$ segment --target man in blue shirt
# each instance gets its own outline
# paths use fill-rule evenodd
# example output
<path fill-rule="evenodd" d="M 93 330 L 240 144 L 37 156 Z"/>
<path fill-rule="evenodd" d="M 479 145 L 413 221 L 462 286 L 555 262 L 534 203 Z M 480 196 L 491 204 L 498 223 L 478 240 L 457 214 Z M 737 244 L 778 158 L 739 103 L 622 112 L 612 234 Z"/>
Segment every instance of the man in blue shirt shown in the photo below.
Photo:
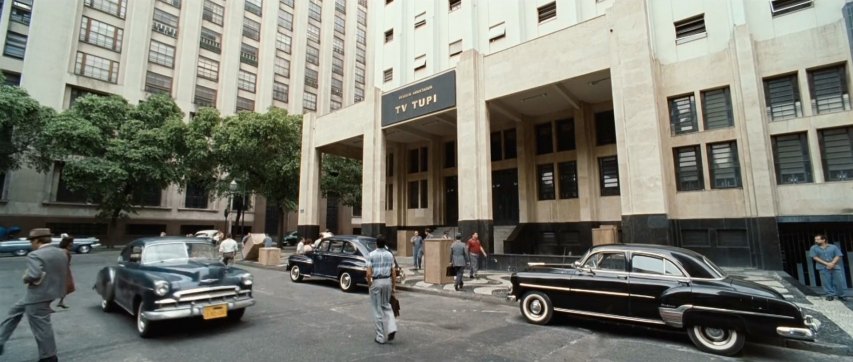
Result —
<path fill-rule="evenodd" d="M 386 249 L 386 241 L 383 236 L 379 235 L 376 240 L 376 248 L 368 254 L 366 279 L 368 284 L 372 311 L 374 319 L 376 335 L 374 341 L 380 344 L 384 344 L 388 341 L 394 340 L 397 329 L 396 323 L 390 301 L 391 295 L 395 292 L 396 276 L 396 271 L 394 267 L 394 255 Z"/>
<path fill-rule="evenodd" d="M 809 252 L 810 257 L 815 261 L 816 268 L 820 274 L 821 282 L 826 293 L 826 300 L 831 301 L 837 298 L 842 301 L 846 301 L 844 284 L 844 277 L 841 264 L 842 254 L 839 248 L 832 244 L 828 244 L 823 234 L 819 234 L 814 237 L 815 244 L 811 248 Z"/>
<path fill-rule="evenodd" d="M 413 246 L 413 256 L 415 269 L 418 270 L 422 268 L 422 263 L 421 263 L 423 251 L 424 242 L 424 238 L 420 236 L 418 231 L 416 230 L 413 237 L 411 238 L 411 242 Z"/>

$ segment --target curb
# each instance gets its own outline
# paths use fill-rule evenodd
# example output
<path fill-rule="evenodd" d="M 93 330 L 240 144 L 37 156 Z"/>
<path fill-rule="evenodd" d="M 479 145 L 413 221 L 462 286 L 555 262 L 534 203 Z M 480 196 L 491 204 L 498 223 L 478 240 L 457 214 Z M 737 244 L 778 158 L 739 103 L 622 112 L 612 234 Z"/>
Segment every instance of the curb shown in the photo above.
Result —
<path fill-rule="evenodd" d="M 795 340 L 791 340 L 785 339 L 783 345 L 787 348 L 802 350 L 840 356 L 853 356 L 853 348 L 849 346 L 830 343 L 811 342 Z"/>
<path fill-rule="evenodd" d="M 419 288 L 411 286 L 399 285 L 397 289 L 411 292 L 458 299 L 477 301 L 493 304 L 511 306 L 517 305 L 515 303 L 506 301 L 502 298 L 491 296 L 467 293 L 452 294 L 424 288 Z"/>

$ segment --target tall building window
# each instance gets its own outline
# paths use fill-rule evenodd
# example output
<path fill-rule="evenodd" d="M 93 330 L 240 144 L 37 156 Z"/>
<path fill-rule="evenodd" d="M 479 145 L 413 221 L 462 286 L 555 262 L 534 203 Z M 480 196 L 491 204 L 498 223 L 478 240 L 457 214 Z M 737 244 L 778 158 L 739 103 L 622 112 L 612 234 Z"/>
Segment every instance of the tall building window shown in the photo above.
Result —
<path fill-rule="evenodd" d="M 549 20 L 556 18 L 557 12 L 557 5 L 555 1 L 550 3 L 546 4 L 537 8 L 538 17 L 538 21 L 540 24 Z"/>
<path fill-rule="evenodd" d="M 536 148 L 536 154 L 539 155 L 551 153 L 553 152 L 553 132 L 552 125 L 550 122 L 541 124 L 535 126 Z"/>
<path fill-rule="evenodd" d="M 345 34 L 345 30 L 346 24 L 345 18 L 339 15 L 336 15 L 335 19 L 335 23 L 334 27 L 336 33 Z"/>
<path fill-rule="evenodd" d="M 393 188 L 393 184 L 388 183 L 386 187 L 386 210 L 393 210 L 394 200 Z"/>
<path fill-rule="evenodd" d="M 557 143 L 557 151 L 564 151 L 575 150 L 576 147 L 574 123 L 574 119 L 569 119 L 557 120 L 555 124 Z"/>
<path fill-rule="evenodd" d="M 818 131 L 820 142 L 822 161 L 826 181 L 847 181 L 853 179 L 853 127 L 842 127 L 822 130 Z"/>
<path fill-rule="evenodd" d="M 215 89 L 205 87 L 198 85 L 196 85 L 194 100 L 194 103 L 200 107 L 216 107 L 217 90 Z"/>
<path fill-rule="evenodd" d="M 703 117 L 706 130 L 729 127 L 733 126 L 733 116 L 731 98 L 729 88 L 724 88 L 705 91 L 702 92 Z"/>
<path fill-rule="evenodd" d="M 359 25 L 363 25 L 366 26 L 367 18 L 367 14 L 365 10 L 363 9 L 359 9 L 358 11 L 357 18 L 357 22 Z"/>
<path fill-rule="evenodd" d="M 26 50 L 27 40 L 27 35 L 20 34 L 12 31 L 8 31 L 4 48 L 4 55 L 10 57 L 20 59 L 24 59 L 25 54 Z"/>
<path fill-rule="evenodd" d="M 124 19 L 126 15 L 126 8 L 127 0 L 84 0 L 85 6 L 110 14 L 118 17 Z"/>
<path fill-rule="evenodd" d="M 356 86 L 355 88 L 354 95 L 354 101 L 355 103 L 360 102 L 364 100 L 364 89 L 360 87 Z"/>
<path fill-rule="evenodd" d="M 200 47 L 216 53 L 220 53 L 221 49 L 221 35 L 215 31 L 202 27 L 201 31 L 200 40 Z"/>
<path fill-rule="evenodd" d="M 339 79 L 334 78 L 332 79 L 331 94 L 341 97 L 342 97 L 343 93 L 343 81 Z"/>
<path fill-rule="evenodd" d="M 356 39 L 358 44 L 366 45 L 366 30 L 362 28 L 358 28 L 357 30 L 357 34 Z"/>
<path fill-rule="evenodd" d="M 394 175 L 395 166 L 394 157 L 394 153 L 388 153 L 386 159 L 386 177 L 393 177 Z"/>
<path fill-rule="evenodd" d="M 293 31 L 293 16 L 290 12 L 280 9 L 278 15 L 278 25 L 283 28 L 289 30 Z"/>
<path fill-rule="evenodd" d="M 686 133 L 697 132 L 698 128 L 696 116 L 695 103 L 694 96 L 692 94 L 684 96 L 669 98 L 669 104 L 671 131 L 673 135 Z"/>
<path fill-rule="evenodd" d="M 538 200 L 555 200 L 555 181 L 554 164 L 543 164 L 541 165 L 537 165 L 538 193 Z"/>
<path fill-rule="evenodd" d="M 414 70 L 416 71 L 427 68 L 426 67 L 426 56 L 425 54 L 421 54 L 414 59 Z"/>
<path fill-rule="evenodd" d="M 704 18 L 704 14 L 699 15 L 684 19 L 674 23 L 674 25 L 676 36 L 676 44 L 681 44 L 707 36 L 706 28 Z"/>
<path fill-rule="evenodd" d="M 444 149 L 444 168 L 451 168 L 456 167 L 456 142 L 452 141 L 448 141 L 450 142 L 445 142 Z"/>
<path fill-rule="evenodd" d="M 185 208 L 204 209 L 208 209 L 208 200 L 209 194 L 207 189 L 200 184 L 196 183 L 188 183 L 186 187 L 185 194 Z"/>
<path fill-rule="evenodd" d="M 809 8 L 813 6 L 813 0 L 770 0 L 771 12 L 773 17 L 793 12 L 800 10 Z"/>
<path fill-rule="evenodd" d="M 209 0 L 205 0 L 204 4 L 203 15 L 203 19 L 211 22 L 218 25 L 223 25 L 224 11 L 224 7 L 214 3 Z"/>
<path fill-rule="evenodd" d="M 422 209 L 428 208 L 428 181 L 426 180 L 420 180 L 420 208 L 424 208 Z"/>
<path fill-rule="evenodd" d="M 310 64 L 317 65 L 319 65 L 319 56 L 320 56 L 318 48 L 311 46 L 307 46 L 306 49 L 306 62 Z"/>
<path fill-rule="evenodd" d="M 282 76 L 288 79 L 290 75 L 289 71 L 290 67 L 290 61 L 284 58 L 276 57 L 274 65 L 274 73 Z"/>
<path fill-rule="evenodd" d="M 344 68 L 343 70 L 344 63 L 343 59 L 342 59 L 336 55 L 336 56 L 333 57 L 332 69 L 332 73 L 340 75 L 344 75 Z"/>
<path fill-rule="evenodd" d="M 287 54 L 291 53 L 292 38 L 285 34 L 279 33 L 276 34 L 276 49 L 277 49 Z"/>
<path fill-rule="evenodd" d="M 304 92 L 303 104 L 303 108 L 307 110 L 316 111 L 317 105 L 316 107 L 317 98 L 316 94 L 308 92 Z"/>
<path fill-rule="evenodd" d="M 419 181 L 412 181 L 408 183 L 408 209 L 418 209 L 419 193 Z"/>
<path fill-rule="evenodd" d="M 64 164 L 61 162 L 57 162 L 55 166 L 55 171 L 59 179 L 57 188 L 56 197 L 56 202 L 81 203 L 85 203 L 91 200 L 90 199 L 85 191 L 81 190 L 76 190 L 72 191 L 69 187 L 64 173 Z"/>
<path fill-rule="evenodd" d="M 253 66 L 257 66 L 258 62 L 258 48 L 244 43 L 241 46 L 240 59 L 242 63 L 248 64 Z"/>
<path fill-rule="evenodd" d="M 346 12 L 346 0 L 335 0 L 335 7 L 336 11 L 341 12 L 339 13 L 345 14 Z"/>
<path fill-rule="evenodd" d="M 342 103 L 339 101 L 335 99 L 331 99 L 330 102 L 330 109 L 333 111 L 342 108 Z"/>
<path fill-rule="evenodd" d="M 559 190 L 559 198 L 564 199 L 579 198 L 578 189 L 577 166 L 576 161 L 568 161 L 566 162 L 562 162 L 558 164 L 559 180 L 558 188 Z"/>
<path fill-rule="evenodd" d="M 145 91 L 151 93 L 163 93 L 169 95 L 171 94 L 172 81 L 171 77 L 159 74 L 154 72 L 148 71 L 146 76 Z"/>
<path fill-rule="evenodd" d="M 75 64 L 75 74 L 80 75 L 113 83 L 117 83 L 117 78 L 119 70 L 119 63 L 114 61 L 92 55 L 78 51 Z"/>
<path fill-rule="evenodd" d="M 594 114 L 595 119 L 596 137 L 597 145 L 616 144 L 615 119 L 614 112 L 611 110 Z"/>
<path fill-rule="evenodd" d="M 9 17 L 10 21 L 20 23 L 28 26 L 30 25 L 32 9 L 32 0 L 13 0 L 11 7 L 11 12 Z M 1 1 L 0 5 L 2 5 Z"/>
<path fill-rule="evenodd" d="M 461 9 L 462 4 L 462 0 L 448 0 L 448 4 L 449 12 L 453 12 L 453 11 Z"/>
<path fill-rule="evenodd" d="M 174 68 L 174 62 L 175 48 L 169 45 L 153 40 L 152 40 L 150 45 L 149 54 L 148 58 L 149 62 L 165 66 L 165 67 Z"/>
<path fill-rule="evenodd" d="M 198 63 L 197 67 L 198 77 L 208 79 L 214 81 L 218 81 L 219 62 L 203 57 L 199 57 Z"/>
<path fill-rule="evenodd" d="M 394 33 L 393 29 L 388 29 L 390 30 L 385 31 L 384 36 L 384 42 L 387 43 L 392 42 L 394 37 Z"/>
<path fill-rule="evenodd" d="M 363 66 L 366 62 L 366 50 L 360 47 L 356 47 L 356 62 L 362 64 Z"/>
<path fill-rule="evenodd" d="M 316 0 L 310 0 L 309 5 L 309 18 L 315 20 L 319 22 L 321 21 L 322 7 Z"/>
<path fill-rule="evenodd" d="M 500 40 L 506 37 L 506 22 L 501 22 L 494 25 L 489 28 L 489 42 L 492 43 Z M 461 53 L 461 48 L 460 51 Z"/>
<path fill-rule="evenodd" d="M 462 39 L 459 39 L 449 44 L 448 48 L 449 56 L 452 57 L 462 53 Z"/>
<path fill-rule="evenodd" d="M 806 132 L 798 133 L 774 136 L 772 141 L 777 184 L 786 184 L 809 183 L 813 182 L 812 171 Z"/>
<path fill-rule="evenodd" d="M 712 188 L 716 189 L 741 187 L 741 178 L 736 143 L 733 141 L 723 143 L 709 144 L 708 147 L 710 176 Z"/>
<path fill-rule="evenodd" d="M 238 112 L 242 111 L 253 112 L 255 109 L 255 104 L 254 100 L 238 96 L 237 98 L 236 107 L 236 111 Z"/>
<path fill-rule="evenodd" d="M 798 117 L 802 116 L 801 102 L 800 97 L 796 74 L 791 74 L 765 79 L 764 82 L 764 88 L 767 112 L 771 120 L 775 121 Z"/>
<path fill-rule="evenodd" d="M 389 68 L 389 69 L 384 70 L 383 75 L 383 81 L 387 83 L 393 80 L 393 68 Z"/>
<path fill-rule="evenodd" d="M 159 186 L 151 184 L 147 184 L 136 190 L 132 194 L 132 204 L 139 206 L 145 206 L 156 207 L 161 205 L 162 194 L 162 190 Z"/>
<path fill-rule="evenodd" d="M 503 131 L 504 149 L 504 159 L 515 159 L 517 156 L 517 135 L 515 129 L 510 129 Z"/>
<path fill-rule="evenodd" d="M 294 0 L 280 0 L 280 7 L 282 7 L 286 6 L 291 8 L 291 10 L 294 6 Z"/>
<path fill-rule="evenodd" d="M 243 27 L 243 35 L 248 38 L 258 41 L 260 40 L 260 23 L 248 18 L 244 18 Z M 248 5 L 248 1 L 246 4 Z"/>
<path fill-rule="evenodd" d="M 426 11 L 424 11 L 419 14 L 415 16 L 414 23 L 415 21 L 414 28 L 417 29 L 426 25 Z"/>
<path fill-rule="evenodd" d="M 334 37 L 333 42 L 333 51 L 338 54 L 344 55 L 345 49 L 344 40 L 338 37 Z"/>
<path fill-rule="evenodd" d="M 851 109 L 846 76 L 845 67 L 842 65 L 825 68 L 812 70 L 808 72 L 811 97 L 811 104 L 815 113 L 820 114 L 842 111 Z"/>
<path fill-rule="evenodd" d="M 312 23 L 309 23 L 307 27 L 307 39 L 316 43 L 320 43 L 321 39 L 321 32 L 320 27 Z"/>
<path fill-rule="evenodd" d="M 499 131 L 497 132 L 492 132 L 490 136 L 490 141 L 491 147 L 490 145 L 491 155 L 491 161 L 498 161 L 502 160 L 503 155 L 502 144 L 501 132 Z"/>
<path fill-rule="evenodd" d="M 676 180 L 677 191 L 681 191 L 704 190 L 704 181 L 702 171 L 701 153 L 698 145 L 692 146 L 682 147 L 674 149 Z"/>
<path fill-rule="evenodd" d="M 278 82 L 273 82 L 273 99 L 287 103 L 288 101 L 288 96 L 289 88 L 287 84 L 282 83 Z"/>
<path fill-rule="evenodd" d="M 171 14 L 156 8 L 154 10 L 153 24 L 152 29 L 157 32 L 175 38 L 177 37 L 179 20 L 177 16 Z"/>
<path fill-rule="evenodd" d="M 609 156 L 607 157 L 602 157 L 598 159 L 599 163 L 600 188 L 601 196 L 611 196 L 620 195 L 619 174 L 618 163 L 617 156 Z"/>
<path fill-rule="evenodd" d="M 305 85 L 308 86 L 316 88 L 318 87 L 318 72 L 315 70 L 306 68 L 305 71 Z"/>
<path fill-rule="evenodd" d="M 262 0 L 246 0 L 244 6 L 245 10 L 256 15 L 261 16 L 262 14 Z"/>
<path fill-rule="evenodd" d="M 256 78 L 256 74 L 241 69 L 238 73 L 238 89 L 244 90 L 253 93 L 255 92 Z"/>
<path fill-rule="evenodd" d="M 366 77 L 364 69 L 358 66 L 356 66 L 354 71 L 355 75 L 355 82 L 358 84 L 364 85 Z"/>
<path fill-rule="evenodd" d="M 427 147 L 409 149 L 408 172 L 411 173 L 419 173 L 428 171 L 428 165 L 429 155 Z"/>
<path fill-rule="evenodd" d="M 123 30 L 108 24 L 84 16 L 82 19 L 79 40 L 88 43 L 101 47 L 119 52 L 121 51 L 123 34 Z"/>

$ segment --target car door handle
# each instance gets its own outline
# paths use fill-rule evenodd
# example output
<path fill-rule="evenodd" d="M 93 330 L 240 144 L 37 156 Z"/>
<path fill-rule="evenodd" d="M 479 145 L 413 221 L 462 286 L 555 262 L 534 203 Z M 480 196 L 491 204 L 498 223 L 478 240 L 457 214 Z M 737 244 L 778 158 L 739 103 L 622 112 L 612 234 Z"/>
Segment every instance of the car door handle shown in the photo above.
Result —
<path fill-rule="evenodd" d="M 623 280 L 627 280 L 628 278 L 628 276 L 624 275 L 619 275 L 618 274 L 617 279 Z"/>

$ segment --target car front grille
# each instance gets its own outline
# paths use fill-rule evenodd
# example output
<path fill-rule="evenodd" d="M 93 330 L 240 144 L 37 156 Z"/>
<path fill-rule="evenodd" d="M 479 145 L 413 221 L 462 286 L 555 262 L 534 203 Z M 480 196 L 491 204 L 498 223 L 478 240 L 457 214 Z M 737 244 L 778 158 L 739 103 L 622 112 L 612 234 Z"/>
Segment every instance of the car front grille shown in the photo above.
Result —
<path fill-rule="evenodd" d="M 192 305 L 201 303 L 208 304 L 213 304 L 229 302 L 245 297 L 250 297 L 252 290 L 242 290 L 236 286 L 222 286 L 218 287 L 207 287 L 178 291 L 172 294 L 172 298 L 168 298 L 157 301 L 156 303 L 160 308 L 171 307 L 175 307 L 187 305 Z"/>

